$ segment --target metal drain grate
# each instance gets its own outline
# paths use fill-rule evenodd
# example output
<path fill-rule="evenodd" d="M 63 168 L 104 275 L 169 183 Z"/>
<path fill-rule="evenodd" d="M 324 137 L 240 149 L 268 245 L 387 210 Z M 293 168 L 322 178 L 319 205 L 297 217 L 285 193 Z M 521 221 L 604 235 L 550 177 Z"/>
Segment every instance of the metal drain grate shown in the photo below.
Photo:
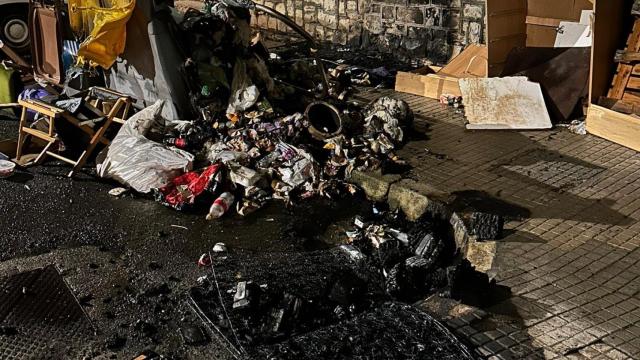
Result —
<path fill-rule="evenodd" d="M 62 277 L 52 265 L 45 268 L 22 273 L 0 280 L 0 359 L 51 358 L 67 358 L 73 354 L 71 348 L 74 343 L 81 344 L 94 335 L 93 327 Z"/>

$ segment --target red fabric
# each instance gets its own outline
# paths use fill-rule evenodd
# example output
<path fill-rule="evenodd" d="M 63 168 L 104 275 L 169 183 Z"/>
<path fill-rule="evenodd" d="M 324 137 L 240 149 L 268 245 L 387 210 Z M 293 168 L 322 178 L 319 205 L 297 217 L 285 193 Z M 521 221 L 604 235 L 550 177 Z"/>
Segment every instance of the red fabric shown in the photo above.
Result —
<path fill-rule="evenodd" d="M 186 204 L 193 204 L 196 197 L 206 190 L 210 183 L 221 168 L 222 164 L 213 164 L 200 173 L 194 171 L 186 173 L 173 179 L 170 184 L 158 189 L 164 201 L 169 205 L 175 207 L 181 207 Z M 182 191 L 182 192 L 178 190 L 178 186 L 181 186 L 186 185 L 187 189 Z"/>

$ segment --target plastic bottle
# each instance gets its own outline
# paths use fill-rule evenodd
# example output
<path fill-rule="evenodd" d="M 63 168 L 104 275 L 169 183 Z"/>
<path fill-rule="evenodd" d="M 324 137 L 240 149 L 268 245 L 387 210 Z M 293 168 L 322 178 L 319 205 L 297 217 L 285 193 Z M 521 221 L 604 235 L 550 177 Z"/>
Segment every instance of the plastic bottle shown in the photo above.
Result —
<path fill-rule="evenodd" d="M 185 149 L 189 144 L 189 142 L 184 138 L 168 138 L 164 140 L 164 144 L 170 146 L 174 146 L 177 148 L 181 149 Z"/>
<path fill-rule="evenodd" d="M 215 200 L 210 208 L 209 212 L 206 217 L 207 220 L 210 220 L 220 218 L 230 208 L 234 201 L 234 195 L 228 192 L 224 192 Z"/>

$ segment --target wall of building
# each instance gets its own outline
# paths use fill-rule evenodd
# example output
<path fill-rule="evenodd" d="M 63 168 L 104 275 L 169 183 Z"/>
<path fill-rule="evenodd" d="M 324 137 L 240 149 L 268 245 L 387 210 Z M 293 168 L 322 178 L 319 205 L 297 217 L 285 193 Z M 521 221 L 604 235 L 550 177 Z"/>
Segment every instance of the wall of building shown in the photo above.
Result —
<path fill-rule="evenodd" d="M 374 48 L 382 52 L 394 54 L 404 60 L 409 60 L 417 64 L 444 64 L 469 43 L 484 43 L 485 33 L 485 9 L 484 0 L 257 0 L 257 2 L 274 8 L 290 17 L 319 39 L 336 44 L 357 47 Z M 256 14 L 254 22 L 259 28 L 274 30 L 281 32 L 290 32 L 283 24 L 265 15 Z"/>

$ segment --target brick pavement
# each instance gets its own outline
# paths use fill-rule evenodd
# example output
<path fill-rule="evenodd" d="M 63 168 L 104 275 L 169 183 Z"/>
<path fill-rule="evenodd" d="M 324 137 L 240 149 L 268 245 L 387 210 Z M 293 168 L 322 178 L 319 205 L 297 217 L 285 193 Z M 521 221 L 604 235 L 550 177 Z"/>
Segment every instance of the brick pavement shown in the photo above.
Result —
<path fill-rule="evenodd" d="M 427 136 L 410 141 L 399 153 L 414 167 L 409 177 L 449 192 L 470 190 L 483 191 L 491 196 L 526 209 L 526 216 L 506 223 L 507 235 L 496 243 L 497 252 L 493 270 L 498 284 L 511 288 L 511 297 L 484 309 L 471 309 L 463 316 L 451 317 L 447 323 L 473 346 L 478 354 L 488 359 L 561 359 L 640 359 L 640 180 L 640 156 L 637 152 L 596 137 L 576 135 L 564 130 L 536 131 L 465 131 L 463 117 L 433 100 L 387 90 L 377 90 L 358 95 L 363 100 L 389 95 L 407 100 L 416 114 L 416 128 Z"/>

